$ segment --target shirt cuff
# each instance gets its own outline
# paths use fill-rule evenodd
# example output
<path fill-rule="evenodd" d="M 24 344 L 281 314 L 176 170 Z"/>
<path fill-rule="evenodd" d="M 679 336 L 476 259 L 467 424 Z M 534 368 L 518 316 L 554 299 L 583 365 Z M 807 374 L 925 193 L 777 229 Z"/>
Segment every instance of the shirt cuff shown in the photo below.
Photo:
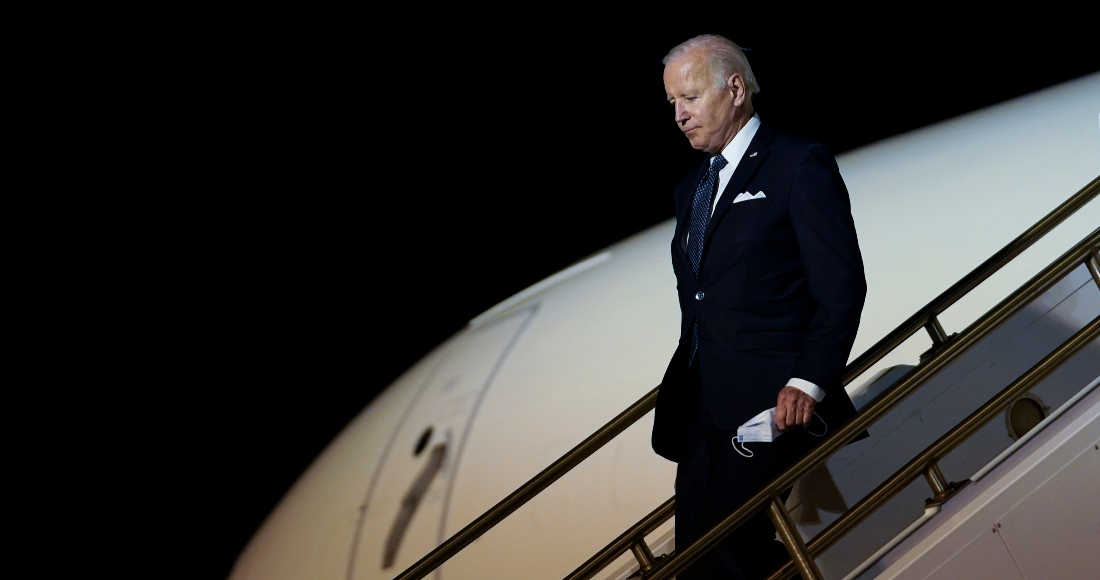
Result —
<path fill-rule="evenodd" d="M 813 383 L 802 379 L 792 378 L 787 382 L 787 386 L 791 386 L 804 392 L 814 398 L 816 402 L 821 402 L 826 393 L 825 391 Z"/>

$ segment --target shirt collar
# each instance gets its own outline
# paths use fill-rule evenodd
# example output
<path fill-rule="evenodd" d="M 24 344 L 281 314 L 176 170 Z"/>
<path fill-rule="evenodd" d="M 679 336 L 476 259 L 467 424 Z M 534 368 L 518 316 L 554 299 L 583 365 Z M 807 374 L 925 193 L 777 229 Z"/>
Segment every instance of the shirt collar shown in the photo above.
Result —
<path fill-rule="evenodd" d="M 721 153 L 729 163 L 730 166 L 736 166 L 745 153 L 751 141 L 761 124 L 758 114 L 754 114 L 738 132 L 728 145 L 723 149 Z"/>

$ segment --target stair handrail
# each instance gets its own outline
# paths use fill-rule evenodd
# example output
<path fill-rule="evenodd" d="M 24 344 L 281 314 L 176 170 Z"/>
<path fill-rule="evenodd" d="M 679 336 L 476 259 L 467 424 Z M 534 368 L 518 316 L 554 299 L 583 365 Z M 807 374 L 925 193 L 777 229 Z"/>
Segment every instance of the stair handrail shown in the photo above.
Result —
<path fill-rule="evenodd" d="M 779 495 L 811 470 L 815 469 L 925 383 L 929 379 L 1082 263 L 1088 265 L 1098 286 L 1100 282 L 1095 273 L 1100 263 L 1100 227 L 968 327 L 942 349 L 909 371 L 900 379 L 869 402 L 838 430 L 827 436 L 809 452 L 695 541 L 663 561 L 645 576 L 646 580 L 665 580 L 671 578 L 716 545 L 750 516 L 766 506 L 789 551 L 798 553 L 769 578 L 783 578 L 797 570 L 806 580 L 822 578 L 811 558 L 827 549 L 909 483 L 912 470 L 918 467 L 924 468 L 938 502 L 942 503 L 961 486 L 961 482 L 947 482 L 934 461 L 944 449 L 951 449 L 972 432 L 975 423 L 1001 404 L 1006 392 L 1013 393 L 1050 373 L 1052 364 L 1059 363 L 1100 335 L 1100 316 L 1089 322 L 1070 339 L 976 412 L 980 418 L 969 417 L 906 465 L 814 537 L 809 543 L 804 544 Z M 589 577 L 575 572 L 566 578 L 573 580 Z M 1018 383 L 1026 378 L 1027 382 L 1021 387 Z"/>
<path fill-rule="evenodd" d="M 403 572 L 394 580 L 412 580 L 422 578 L 479 537 L 577 465 L 647 413 L 654 407 L 659 387 L 656 387 L 575 447 L 458 532 L 453 535 Z"/>
<path fill-rule="evenodd" d="M 933 339 L 933 350 L 938 352 L 949 344 L 951 337 L 946 336 L 936 317 L 967 293 L 1037 241 L 1100 193 L 1100 175 L 948 289 L 847 365 L 842 380 L 845 386 L 924 326 Z M 653 389 L 560 458 L 445 541 L 397 576 L 394 580 L 419 580 L 437 568 L 596 451 L 651 410 L 656 402 L 659 386 Z M 671 515 L 674 506 L 666 502 L 643 519 L 650 519 L 664 508 Z M 846 427 L 832 434 L 834 438 L 848 432 Z M 830 438 L 826 438 L 816 449 L 822 449 Z M 855 425 L 861 411 L 847 426 Z M 805 461 L 799 461 L 792 468 L 802 465 Z M 805 457 L 817 456 L 816 451 Z M 852 432 L 853 437 L 863 430 Z M 1100 227 L 1091 236 L 1100 233 Z"/>
<path fill-rule="evenodd" d="M 925 507 L 940 506 L 969 483 L 969 479 L 958 481 L 947 481 L 937 462 L 963 442 L 1071 357 L 1100 337 L 1100 315 L 1086 324 L 1046 356 L 917 455 L 805 544 L 807 556 L 818 555 L 833 545 L 923 473 L 933 491 L 933 497 L 928 499 Z M 769 580 L 787 578 L 795 572 L 796 563 L 788 562 L 775 571 Z"/>
<path fill-rule="evenodd" d="M 934 344 L 933 348 L 941 347 L 949 339 L 938 321 L 938 316 L 981 283 L 1000 270 L 1004 266 L 1097 196 L 1100 192 L 1100 176 L 1099 175 L 1080 190 L 1042 218 L 1032 226 L 930 302 L 847 365 L 843 380 L 845 386 L 860 375 L 923 327 L 929 332 Z"/>

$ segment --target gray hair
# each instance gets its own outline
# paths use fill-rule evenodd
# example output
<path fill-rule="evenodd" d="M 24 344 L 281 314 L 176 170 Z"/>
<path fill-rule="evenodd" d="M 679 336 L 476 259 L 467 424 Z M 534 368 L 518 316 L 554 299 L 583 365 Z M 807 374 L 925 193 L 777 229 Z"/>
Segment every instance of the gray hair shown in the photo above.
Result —
<path fill-rule="evenodd" d="M 709 34 L 696 36 L 672 48 L 662 60 L 662 64 L 666 65 L 670 62 L 696 50 L 704 50 L 706 54 L 706 62 L 714 77 L 716 87 L 725 87 L 727 78 L 735 73 L 740 75 L 744 81 L 747 92 L 751 95 L 759 92 L 760 88 L 744 53 L 736 43 L 722 36 Z"/>

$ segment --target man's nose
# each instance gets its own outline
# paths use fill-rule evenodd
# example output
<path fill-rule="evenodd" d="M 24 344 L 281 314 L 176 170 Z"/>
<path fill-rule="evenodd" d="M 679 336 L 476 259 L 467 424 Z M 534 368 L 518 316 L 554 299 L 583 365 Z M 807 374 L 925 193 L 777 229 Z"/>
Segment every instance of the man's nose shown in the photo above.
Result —
<path fill-rule="evenodd" d="M 682 125 L 688 120 L 689 116 L 686 110 L 677 104 L 675 111 L 675 120 L 677 124 Z"/>

